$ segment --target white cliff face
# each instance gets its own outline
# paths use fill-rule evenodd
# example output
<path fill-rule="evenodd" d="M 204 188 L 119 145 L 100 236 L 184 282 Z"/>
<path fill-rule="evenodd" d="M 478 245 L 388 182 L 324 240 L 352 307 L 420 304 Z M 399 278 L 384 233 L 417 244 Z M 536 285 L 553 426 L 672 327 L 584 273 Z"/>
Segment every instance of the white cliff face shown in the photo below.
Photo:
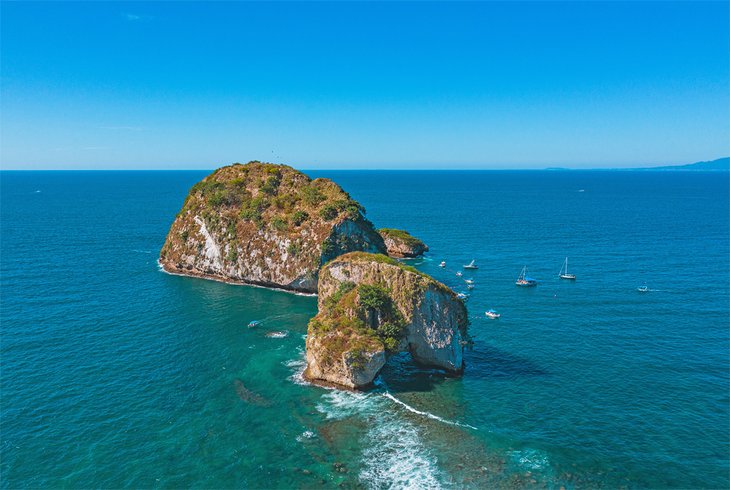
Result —
<path fill-rule="evenodd" d="M 199 226 L 199 232 L 204 238 L 204 247 L 199 256 L 201 268 L 216 273 L 223 273 L 223 268 L 220 250 L 214 238 L 208 231 L 204 222 L 199 216 L 195 216 L 194 220 Z"/>
<path fill-rule="evenodd" d="M 407 349 L 415 360 L 424 364 L 435 366 L 457 373 L 463 369 L 463 338 L 459 323 L 464 321 L 463 316 L 465 312 L 462 302 L 457 299 L 458 303 L 448 294 L 430 286 L 425 292 L 423 299 L 413 311 L 412 319 L 408 326 L 406 337 Z"/>
<path fill-rule="evenodd" d="M 403 333 L 396 350 L 409 351 L 414 360 L 422 364 L 438 367 L 453 373 L 460 373 L 463 369 L 463 348 L 467 335 L 468 316 L 465 306 L 450 289 L 429 277 L 404 267 L 391 259 L 382 256 L 354 253 L 339 257 L 326 265 L 321 271 L 318 289 L 319 314 L 310 325 L 307 341 L 307 356 L 308 368 L 306 374 L 310 379 L 331 382 L 350 387 L 370 383 L 385 362 L 385 354 L 382 364 L 374 362 L 359 368 L 346 367 L 345 356 L 349 348 L 347 342 L 337 336 L 337 320 L 323 332 L 316 326 L 327 321 L 327 310 L 331 296 L 340 294 L 342 284 L 351 284 L 355 287 L 364 284 L 381 286 L 387 290 L 404 323 Z M 333 348 L 343 361 L 334 365 L 329 359 Z M 350 317 L 367 317 L 366 312 L 349 312 Z M 358 344 L 357 337 L 351 344 Z"/>

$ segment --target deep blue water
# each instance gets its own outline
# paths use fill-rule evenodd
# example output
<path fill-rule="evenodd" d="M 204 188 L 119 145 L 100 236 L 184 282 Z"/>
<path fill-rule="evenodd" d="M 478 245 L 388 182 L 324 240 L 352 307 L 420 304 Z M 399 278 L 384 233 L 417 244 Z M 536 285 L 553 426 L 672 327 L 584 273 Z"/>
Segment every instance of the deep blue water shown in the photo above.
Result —
<path fill-rule="evenodd" d="M 456 379 L 411 365 L 406 358 L 393 359 L 382 374 L 383 385 L 367 395 L 312 387 L 300 380 L 307 320 L 316 310 L 315 298 L 163 274 L 156 265 L 157 254 L 189 188 L 208 172 L 4 172 L 0 174 L 1 334 L 1 424 L 0 481 L 3 488 L 36 487 L 262 487 L 363 486 L 367 488 L 541 486 L 552 488 L 729 488 L 730 413 L 730 209 L 727 173 L 575 172 L 310 172 L 332 178 L 365 206 L 375 226 L 405 228 L 428 243 L 430 254 L 411 263 L 460 291 L 467 291 L 455 272 L 473 257 L 481 269 L 464 275 L 477 282 L 468 303 L 475 345 L 467 354 L 465 376 Z M 534 289 L 518 289 L 513 282 L 524 264 L 541 283 Z M 578 279 L 574 284 L 556 279 L 565 256 Z M 243 401 L 236 391 L 236 379 L 255 395 Z M 499 309 L 501 320 L 483 318 L 486 308 Z M 258 330 L 245 327 L 253 319 L 264 321 Z M 635 288 L 645 283 L 651 291 L 640 294 Z"/>

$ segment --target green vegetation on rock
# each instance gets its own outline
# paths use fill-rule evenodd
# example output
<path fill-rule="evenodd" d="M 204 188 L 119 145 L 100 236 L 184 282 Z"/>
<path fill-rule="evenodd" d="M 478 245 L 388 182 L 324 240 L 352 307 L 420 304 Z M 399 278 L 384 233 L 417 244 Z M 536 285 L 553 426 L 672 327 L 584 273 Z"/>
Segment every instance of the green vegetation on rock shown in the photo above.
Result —
<path fill-rule="evenodd" d="M 161 264 L 168 271 L 219 279 L 285 287 L 310 292 L 316 291 L 317 271 L 326 260 L 353 250 L 386 251 L 382 238 L 364 216 L 365 210 L 335 183 L 327 179 L 312 179 L 288 166 L 254 161 L 244 165 L 238 163 L 220 168 L 192 187 L 171 228 L 161 254 Z"/>
<path fill-rule="evenodd" d="M 424 242 L 414 237 L 409 233 L 407 231 L 389 228 L 382 228 L 377 231 L 382 235 L 395 238 L 401 241 L 410 247 L 423 246 L 425 245 Z"/>

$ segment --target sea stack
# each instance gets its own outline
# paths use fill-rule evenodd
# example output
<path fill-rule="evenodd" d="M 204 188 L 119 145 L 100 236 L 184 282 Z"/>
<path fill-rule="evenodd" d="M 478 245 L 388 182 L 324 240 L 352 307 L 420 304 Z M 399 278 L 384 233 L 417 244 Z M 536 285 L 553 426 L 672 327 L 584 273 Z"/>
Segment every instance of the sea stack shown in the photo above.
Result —
<path fill-rule="evenodd" d="M 389 228 L 383 228 L 378 230 L 383 239 L 386 246 L 388 255 L 392 257 L 405 258 L 413 258 L 421 255 L 429 250 L 428 246 L 422 241 L 414 237 L 406 231 Z"/>
<path fill-rule="evenodd" d="M 168 272 L 244 284 L 250 284 L 308 293 L 317 293 L 318 272 L 323 263 L 352 250 L 386 254 L 386 247 L 380 235 L 364 216 L 365 210 L 335 183 L 327 179 L 312 179 L 291 167 L 254 161 L 247 164 L 235 164 L 220 168 L 192 187 L 168 234 L 160 255 L 160 264 Z"/>
<path fill-rule="evenodd" d="M 312 381 L 359 389 L 370 385 L 391 354 L 407 350 L 418 363 L 443 369 L 455 375 L 463 371 L 463 347 L 467 338 L 468 315 L 465 306 L 452 290 L 427 275 L 384 255 L 355 252 L 338 257 L 330 262 L 320 271 L 318 291 L 319 314 L 309 322 L 307 341 L 307 366 L 304 377 Z"/>

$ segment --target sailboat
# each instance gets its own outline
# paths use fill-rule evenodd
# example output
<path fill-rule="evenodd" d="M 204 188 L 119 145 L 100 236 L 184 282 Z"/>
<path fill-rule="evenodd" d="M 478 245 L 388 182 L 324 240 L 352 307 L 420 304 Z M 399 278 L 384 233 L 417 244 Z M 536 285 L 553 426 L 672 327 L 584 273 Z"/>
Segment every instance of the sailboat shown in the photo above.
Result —
<path fill-rule="evenodd" d="M 568 271 L 568 258 L 566 257 L 565 261 L 560 271 L 559 275 L 560 279 L 572 280 L 576 280 L 576 275 L 574 274 L 570 274 Z"/>
<path fill-rule="evenodd" d="M 475 260 L 473 260 L 468 264 L 463 266 L 464 269 L 478 269 L 478 267 L 475 263 Z"/>
<path fill-rule="evenodd" d="M 515 284 L 521 287 L 532 287 L 537 286 L 537 280 L 534 279 L 527 276 L 527 267 L 525 266 L 522 270 Z"/>

